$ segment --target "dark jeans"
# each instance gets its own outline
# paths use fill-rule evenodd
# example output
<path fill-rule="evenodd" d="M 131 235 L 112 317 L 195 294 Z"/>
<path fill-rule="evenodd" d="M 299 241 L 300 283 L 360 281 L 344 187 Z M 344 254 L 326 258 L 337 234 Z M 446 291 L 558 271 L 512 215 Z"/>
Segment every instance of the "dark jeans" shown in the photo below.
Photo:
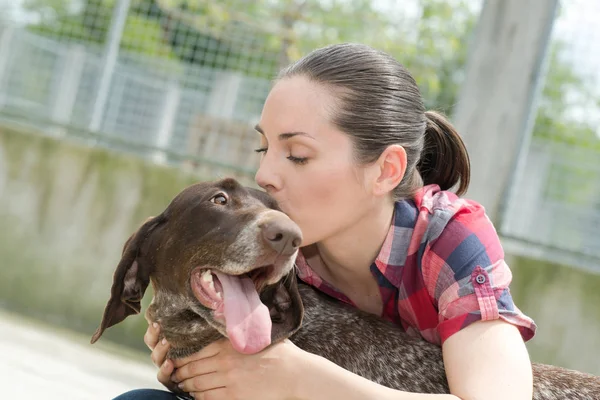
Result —
<path fill-rule="evenodd" d="M 121 394 L 112 400 L 172 400 L 189 399 L 193 399 L 190 397 L 186 397 L 180 396 L 165 390 L 149 389 L 137 389 Z"/>

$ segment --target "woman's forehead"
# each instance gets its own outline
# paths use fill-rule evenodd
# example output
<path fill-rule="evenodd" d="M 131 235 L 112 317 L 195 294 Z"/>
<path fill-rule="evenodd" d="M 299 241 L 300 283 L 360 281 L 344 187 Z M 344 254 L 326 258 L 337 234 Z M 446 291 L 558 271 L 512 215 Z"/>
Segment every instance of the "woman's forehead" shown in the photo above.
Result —
<path fill-rule="evenodd" d="M 295 77 L 281 80 L 274 86 L 265 103 L 259 124 L 264 134 L 268 135 L 299 131 L 311 134 L 333 127 L 331 120 L 331 116 L 336 100 L 324 86 L 302 77 Z"/>
<path fill-rule="evenodd" d="M 275 84 L 268 96 L 265 106 L 271 108 L 276 108 L 280 111 L 287 111 L 291 112 L 298 111 L 308 111 L 312 113 L 329 110 L 336 100 L 326 86 L 322 84 L 301 76 L 288 78 L 282 80 Z"/>

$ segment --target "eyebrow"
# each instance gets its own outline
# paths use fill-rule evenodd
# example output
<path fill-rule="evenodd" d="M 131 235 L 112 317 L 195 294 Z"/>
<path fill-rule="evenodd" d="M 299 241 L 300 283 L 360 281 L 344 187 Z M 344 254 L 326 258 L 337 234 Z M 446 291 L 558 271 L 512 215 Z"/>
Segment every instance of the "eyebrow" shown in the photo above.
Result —
<path fill-rule="evenodd" d="M 313 137 L 307 133 L 299 131 L 295 132 L 288 132 L 279 134 L 278 139 L 281 140 L 286 140 L 291 138 L 295 136 L 305 136 L 314 139 L 314 137 Z M 264 132 L 258 123 L 254 128 L 256 131 L 263 135 L 264 135 Z"/>

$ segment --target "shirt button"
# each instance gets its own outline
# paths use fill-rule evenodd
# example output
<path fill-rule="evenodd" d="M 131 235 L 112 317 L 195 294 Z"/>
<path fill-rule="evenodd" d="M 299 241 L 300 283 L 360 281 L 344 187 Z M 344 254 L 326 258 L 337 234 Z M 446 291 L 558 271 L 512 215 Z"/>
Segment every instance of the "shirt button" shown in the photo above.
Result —
<path fill-rule="evenodd" d="M 482 284 L 486 282 L 486 277 L 482 274 L 480 274 L 476 276 L 476 282 L 480 284 Z"/>

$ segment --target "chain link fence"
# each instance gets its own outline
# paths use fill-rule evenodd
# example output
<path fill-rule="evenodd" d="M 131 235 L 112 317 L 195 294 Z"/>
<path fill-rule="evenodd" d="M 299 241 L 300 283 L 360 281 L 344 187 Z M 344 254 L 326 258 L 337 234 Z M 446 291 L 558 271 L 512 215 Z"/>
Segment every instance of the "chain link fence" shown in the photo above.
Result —
<path fill-rule="evenodd" d="M 314 48 L 334 42 L 359 41 L 388 51 L 413 72 L 429 107 L 451 115 L 464 74 L 469 40 L 483 2 L 479 0 L 325 0 L 79 0 L 29 0 L 20 2 L 9 1 L 0 21 L 0 116 L 5 123 L 28 124 L 53 135 L 78 138 L 92 144 L 128 152 L 154 161 L 191 169 L 209 178 L 227 173 L 251 184 L 259 157 L 252 152 L 258 137 L 253 130 L 273 78 L 280 68 Z M 600 169 L 599 112 L 600 31 L 594 21 L 600 14 L 600 6 L 585 0 L 564 1 L 554 31 L 546 69 L 544 88 L 540 96 L 530 146 L 509 193 L 507 210 L 498 230 L 521 253 L 547 258 L 569 253 L 600 265 Z"/>
<path fill-rule="evenodd" d="M 92 144 L 125 150 L 160 163 L 169 163 L 196 169 L 208 178 L 225 173 L 251 180 L 259 158 L 252 151 L 259 139 L 252 128 L 259 118 L 263 102 L 278 70 L 311 49 L 336 41 L 362 41 L 392 52 L 419 73 L 417 77 L 431 103 L 451 108 L 461 78 L 460 69 L 466 50 L 463 45 L 477 16 L 479 1 L 407 1 L 400 4 L 393 1 L 339 0 L 324 2 L 313 0 L 256 1 L 238 0 L 216 1 L 194 0 L 100 0 L 67 1 L 29 0 L 18 6 L 12 2 L 12 17 L 0 21 L 0 110 L 6 118 L 35 125 L 52 134 L 84 134 Z M 442 66 L 446 66 L 447 75 L 437 76 Z"/>

